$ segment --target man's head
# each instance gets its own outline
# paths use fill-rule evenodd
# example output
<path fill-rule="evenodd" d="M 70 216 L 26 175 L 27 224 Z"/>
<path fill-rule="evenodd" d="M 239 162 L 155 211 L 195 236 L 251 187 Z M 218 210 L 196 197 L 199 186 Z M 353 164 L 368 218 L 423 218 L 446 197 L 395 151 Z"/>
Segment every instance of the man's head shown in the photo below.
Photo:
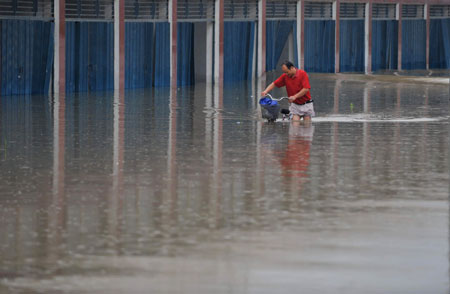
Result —
<path fill-rule="evenodd" d="M 296 69 L 291 61 L 287 61 L 287 59 L 282 65 L 281 67 L 282 71 L 290 77 L 294 77 L 296 73 Z"/>

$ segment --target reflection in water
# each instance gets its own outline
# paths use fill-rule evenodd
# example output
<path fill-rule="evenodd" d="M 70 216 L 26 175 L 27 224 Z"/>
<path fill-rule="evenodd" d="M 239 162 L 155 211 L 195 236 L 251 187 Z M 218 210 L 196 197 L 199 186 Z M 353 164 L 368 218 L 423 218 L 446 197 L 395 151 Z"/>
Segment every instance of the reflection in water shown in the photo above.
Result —
<path fill-rule="evenodd" d="M 448 238 L 441 237 L 448 231 L 448 121 L 440 119 L 425 121 L 393 121 L 399 118 L 448 118 L 448 87 L 370 81 L 366 83 L 319 75 L 311 78 L 318 118 L 309 125 L 284 122 L 271 124 L 260 121 L 258 98 L 260 83 L 221 88 L 201 84 L 192 88 L 139 90 L 122 93 L 84 94 L 55 97 L 53 101 L 40 97 L 2 97 L 0 107 L 0 293 L 95 293 L 160 293 L 292 293 L 304 288 L 313 293 L 333 293 L 338 287 L 347 293 L 428 292 L 439 293 L 448 291 Z M 320 118 L 359 115 L 369 119 L 362 121 L 319 120 Z"/>
<path fill-rule="evenodd" d="M 47 245 L 46 247 L 48 258 L 45 262 L 49 265 L 50 272 L 54 270 L 53 267 L 61 258 L 63 254 L 63 237 L 66 230 L 67 218 L 67 202 L 65 190 L 65 116 L 66 103 L 64 93 L 54 97 L 53 119 L 54 125 L 53 129 L 54 133 L 53 140 L 53 173 L 52 194 L 51 201 L 44 210 L 47 214 L 48 221 L 47 232 Z"/>
<path fill-rule="evenodd" d="M 289 128 L 289 133 L 287 146 L 285 152 L 281 161 L 283 169 L 286 173 L 292 173 L 296 176 L 301 177 L 305 177 L 308 169 L 310 153 L 311 144 L 313 138 L 314 128 L 312 124 L 301 124 L 297 122 L 291 122 Z"/>

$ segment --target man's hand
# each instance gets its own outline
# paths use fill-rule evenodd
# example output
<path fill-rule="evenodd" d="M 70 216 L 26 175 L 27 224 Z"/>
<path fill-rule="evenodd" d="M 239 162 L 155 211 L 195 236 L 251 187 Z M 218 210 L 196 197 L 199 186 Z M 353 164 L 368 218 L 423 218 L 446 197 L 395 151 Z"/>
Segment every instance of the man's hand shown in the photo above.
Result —
<path fill-rule="evenodd" d="M 291 96 L 289 97 L 288 98 L 289 102 L 292 103 L 293 103 L 296 98 L 296 96 Z"/>
<path fill-rule="evenodd" d="M 269 92 L 264 91 L 262 92 L 261 93 L 261 97 L 266 97 L 268 93 Z"/>

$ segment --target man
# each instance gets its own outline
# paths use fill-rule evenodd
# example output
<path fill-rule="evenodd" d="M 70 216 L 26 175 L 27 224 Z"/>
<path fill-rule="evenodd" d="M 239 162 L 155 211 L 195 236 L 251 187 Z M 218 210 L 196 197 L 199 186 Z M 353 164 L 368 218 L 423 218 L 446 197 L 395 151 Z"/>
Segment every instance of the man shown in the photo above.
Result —
<path fill-rule="evenodd" d="M 299 121 L 303 118 L 304 122 L 310 122 L 311 118 L 314 114 L 313 100 L 311 99 L 309 79 L 305 71 L 295 68 L 292 62 L 286 60 L 282 65 L 281 70 L 282 68 L 283 73 L 280 77 L 268 86 L 261 94 L 263 98 L 272 90 L 276 87 L 279 88 L 285 86 L 289 99 L 290 106 L 289 107 L 290 112 L 294 121 Z"/>

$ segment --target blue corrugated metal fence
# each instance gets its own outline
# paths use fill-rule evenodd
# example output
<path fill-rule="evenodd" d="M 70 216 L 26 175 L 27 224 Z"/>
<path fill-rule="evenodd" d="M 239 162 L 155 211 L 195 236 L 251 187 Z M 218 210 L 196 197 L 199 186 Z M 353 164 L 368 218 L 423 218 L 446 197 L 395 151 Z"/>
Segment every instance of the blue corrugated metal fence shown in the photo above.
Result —
<path fill-rule="evenodd" d="M 430 19 L 430 58 L 429 60 L 431 69 L 450 69 L 450 19 Z"/>
<path fill-rule="evenodd" d="M 76 92 L 95 91 L 110 90 L 114 88 L 114 40 L 113 23 L 101 22 L 66 22 L 66 92 Z"/>
<path fill-rule="evenodd" d="M 305 40 L 304 67 L 307 72 L 334 72 L 335 68 L 335 21 L 331 20 L 305 20 Z"/>
<path fill-rule="evenodd" d="M 29 20 L 0 20 L 1 29 L 0 31 L 1 53 L 0 57 L 1 71 L 1 95 L 36 94 L 48 93 L 53 62 L 53 23 L 41 21 Z"/>
<path fill-rule="evenodd" d="M 365 39 L 364 41 L 365 33 L 365 20 L 340 20 L 340 72 L 364 72 L 364 61 Z"/>
<path fill-rule="evenodd" d="M 255 22 L 225 22 L 224 27 L 224 82 L 229 82 L 247 80 L 251 79 L 253 70 L 253 63 L 255 31 Z"/>
<path fill-rule="evenodd" d="M 177 24 L 177 82 L 178 86 L 193 85 L 195 82 L 194 54 L 194 23 L 183 22 Z"/>
<path fill-rule="evenodd" d="M 284 21 L 279 20 L 275 21 L 267 21 L 266 24 L 266 71 L 275 70 L 289 35 L 293 30 L 296 24 L 296 21 Z"/>
<path fill-rule="evenodd" d="M 426 20 L 403 20 L 402 23 L 402 70 L 425 69 L 426 67 Z"/>
<path fill-rule="evenodd" d="M 372 23 L 372 71 L 391 69 L 397 69 L 398 61 L 398 21 L 394 20 L 374 20 Z"/>
<path fill-rule="evenodd" d="M 156 23 L 155 26 L 155 76 L 154 85 L 158 87 L 159 86 L 170 86 L 170 25 L 167 21 L 162 23 Z"/>
<path fill-rule="evenodd" d="M 138 88 L 148 88 L 153 86 L 154 60 L 154 24 L 146 22 L 125 22 L 125 88 L 129 89 Z"/>

